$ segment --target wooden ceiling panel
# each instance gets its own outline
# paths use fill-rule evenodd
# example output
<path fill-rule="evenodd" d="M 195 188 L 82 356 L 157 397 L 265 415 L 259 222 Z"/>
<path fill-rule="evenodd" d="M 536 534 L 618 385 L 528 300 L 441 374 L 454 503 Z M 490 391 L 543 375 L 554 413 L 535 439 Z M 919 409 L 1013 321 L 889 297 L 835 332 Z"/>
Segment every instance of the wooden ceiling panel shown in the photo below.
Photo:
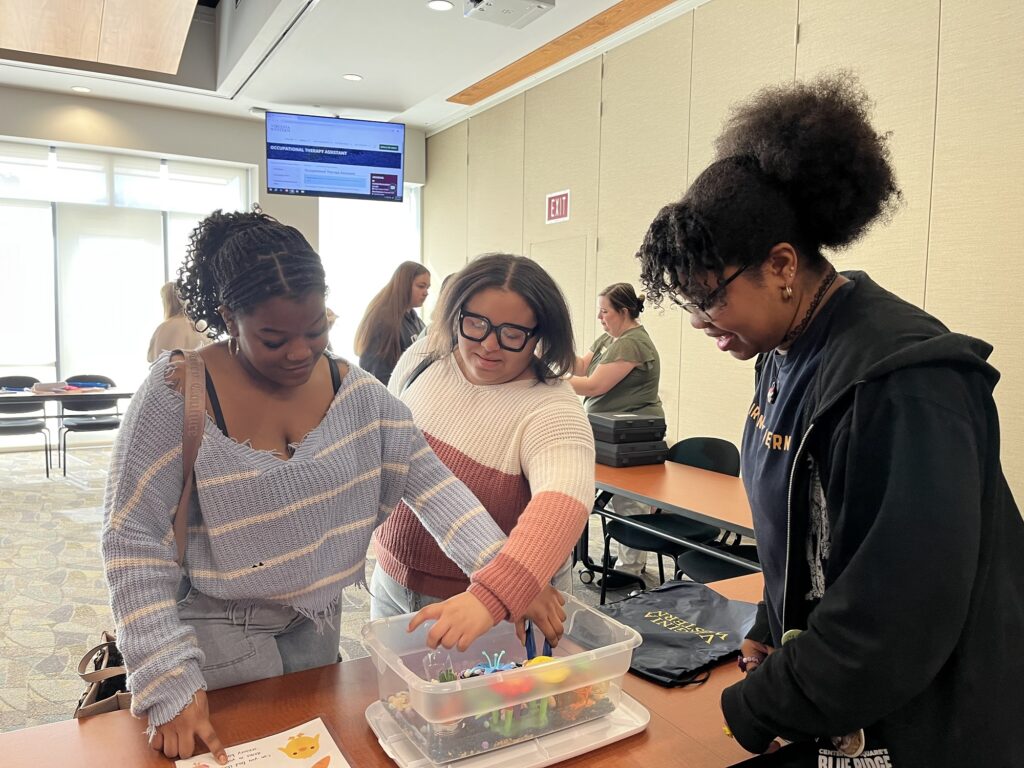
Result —
<path fill-rule="evenodd" d="M 512 63 L 447 99 L 450 102 L 468 106 L 473 105 L 535 74 L 664 8 L 676 0 L 622 0 L 622 1 Z"/>
<path fill-rule="evenodd" d="M 136 0 L 105 0 L 99 44 L 98 61 L 109 64 L 174 74 L 177 70 L 196 5 L 196 0 L 147 0 L 143 3 Z"/>
<path fill-rule="evenodd" d="M 22 0 L 0 0 L 0 48 L 53 56 L 91 61 L 96 61 L 100 34 L 100 24 L 104 0 L 39 0 L 33 3 Z"/>
<path fill-rule="evenodd" d="M 196 6 L 197 0 L 10 0 L 0 0 L 0 48 L 51 56 L 174 74 L 177 70 Z"/>

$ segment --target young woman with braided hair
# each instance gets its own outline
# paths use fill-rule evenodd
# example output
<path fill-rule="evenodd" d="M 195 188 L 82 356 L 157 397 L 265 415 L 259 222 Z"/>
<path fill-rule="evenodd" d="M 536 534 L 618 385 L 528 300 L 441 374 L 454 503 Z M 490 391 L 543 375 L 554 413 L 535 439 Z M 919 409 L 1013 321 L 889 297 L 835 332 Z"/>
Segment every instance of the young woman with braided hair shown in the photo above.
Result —
<path fill-rule="evenodd" d="M 722 708 L 729 730 L 751 752 L 771 751 L 774 738 L 817 743 L 783 748 L 809 754 L 803 765 L 852 765 L 866 747 L 863 764 L 898 768 L 1020 765 L 1024 742 L 1018 720 L 1024 708 L 1024 566 L 1024 525 L 1001 469 L 999 423 L 992 392 L 999 375 L 986 361 L 991 345 L 950 331 L 937 319 L 880 287 L 863 272 L 837 272 L 822 251 L 849 246 L 900 199 L 885 138 L 874 130 L 867 117 L 869 101 L 849 75 L 768 89 L 736 110 L 717 143 L 717 157 L 677 203 L 666 206 L 653 221 L 638 254 L 649 298 L 671 297 L 690 313 L 690 323 L 736 359 L 757 358 L 754 400 L 747 408 L 742 448 L 743 478 L 752 508 L 765 589 L 757 620 L 741 650 L 747 678 L 722 692 Z M 780 753 L 770 764 L 790 765 Z"/>
<path fill-rule="evenodd" d="M 433 454 L 405 407 L 371 375 L 325 354 L 327 335 L 324 271 L 318 256 L 299 232 L 262 213 L 216 213 L 204 220 L 195 231 L 177 286 L 191 320 L 207 329 L 210 338 L 228 337 L 201 350 L 207 373 L 207 419 L 197 460 L 184 565 L 178 567 L 170 520 L 182 490 L 182 423 L 181 366 L 174 353 L 162 355 L 133 399 L 114 448 L 106 496 L 102 549 L 120 647 L 128 670 L 133 712 L 148 719 L 151 744 L 169 757 L 191 757 L 198 736 L 223 763 L 227 758 L 210 722 L 204 690 L 238 684 L 337 661 L 341 589 L 364 580 L 365 559 L 372 532 L 402 500 L 470 579 L 468 589 L 435 610 L 427 642 L 463 648 L 501 619 L 546 618 L 562 607 L 557 591 L 519 579 L 520 544 L 509 542 L 474 496 Z M 562 626 L 548 619 L 539 627 L 556 643 Z"/>

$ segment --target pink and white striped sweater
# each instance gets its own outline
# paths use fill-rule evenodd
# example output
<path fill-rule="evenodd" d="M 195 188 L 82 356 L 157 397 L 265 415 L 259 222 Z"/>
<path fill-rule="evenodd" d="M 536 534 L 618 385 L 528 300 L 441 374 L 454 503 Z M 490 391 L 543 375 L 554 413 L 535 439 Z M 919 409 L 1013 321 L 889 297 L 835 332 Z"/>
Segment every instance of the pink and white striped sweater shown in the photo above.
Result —
<path fill-rule="evenodd" d="M 566 380 L 541 383 L 532 378 L 499 385 L 474 385 L 465 378 L 452 354 L 431 364 L 405 389 L 406 380 L 426 356 L 426 341 L 421 339 L 402 356 L 392 375 L 390 389 L 408 405 L 418 426 L 441 461 L 470 488 L 511 541 L 517 543 L 496 556 L 491 574 L 496 579 L 511 579 L 518 587 L 514 603 L 507 606 L 513 618 L 518 618 L 565 561 L 586 522 L 594 490 L 594 441 L 581 403 Z M 446 598 L 465 590 L 469 583 L 463 572 L 447 557 L 404 502 L 373 535 L 378 564 L 390 577 L 418 592 Z M 477 582 L 493 591 L 498 585 L 485 579 Z"/>

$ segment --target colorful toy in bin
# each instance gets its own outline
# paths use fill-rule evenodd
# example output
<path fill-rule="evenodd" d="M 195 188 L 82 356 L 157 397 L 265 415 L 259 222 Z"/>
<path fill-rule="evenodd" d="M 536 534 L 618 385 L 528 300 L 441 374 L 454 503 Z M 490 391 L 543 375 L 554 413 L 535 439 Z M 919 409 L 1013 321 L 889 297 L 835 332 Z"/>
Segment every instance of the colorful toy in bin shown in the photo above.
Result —
<path fill-rule="evenodd" d="M 424 646 L 429 627 L 406 633 L 407 620 L 402 617 L 372 621 L 363 630 L 364 642 L 378 671 L 381 712 L 428 760 L 442 764 L 537 738 L 615 712 L 622 696 L 621 681 L 629 666 L 632 650 L 640 641 L 639 634 L 567 596 L 565 634 L 555 654 L 547 647 L 537 656 L 531 642 L 519 645 L 513 624 L 503 623 L 493 628 L 466 651 L 432 651 Z"/>

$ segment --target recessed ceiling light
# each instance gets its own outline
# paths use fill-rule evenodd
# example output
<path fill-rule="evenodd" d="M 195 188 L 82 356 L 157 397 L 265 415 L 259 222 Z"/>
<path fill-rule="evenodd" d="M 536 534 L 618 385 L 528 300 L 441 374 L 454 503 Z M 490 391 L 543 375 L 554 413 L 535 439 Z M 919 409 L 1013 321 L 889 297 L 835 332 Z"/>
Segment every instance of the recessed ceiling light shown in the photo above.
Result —
<path fill-rule="evenodd" d="M 355 82 L 363 80 L 363 78 L 361 75 L 353 73 L 342 74 L 343 79 Z"/>
<path fill-rule="evenodd" d="M 445 11 L 453 9 L 453 3 L 448 0 L 430 0 L 427 4 L 430 9 L 437 11 Z"/>
<path fill-rule="evenodd" d="M 71 90 L 78 93 L 90 93 L 91 89 L 87 87 L 83 86 L 76 85 L 71 87 Z"/>

